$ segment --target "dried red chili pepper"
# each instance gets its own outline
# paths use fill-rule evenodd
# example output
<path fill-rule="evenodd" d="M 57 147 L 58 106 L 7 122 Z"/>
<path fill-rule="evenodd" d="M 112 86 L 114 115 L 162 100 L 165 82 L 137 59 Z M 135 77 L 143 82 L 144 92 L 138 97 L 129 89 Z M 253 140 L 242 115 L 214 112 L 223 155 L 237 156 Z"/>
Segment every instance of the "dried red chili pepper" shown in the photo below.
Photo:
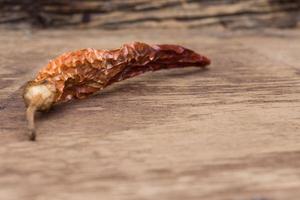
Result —
<path fill-rule="evenodd" d="M 209 59 L 190 50 L 177 45 L 148 45 L 144 43 L 135 42 L 131 44 L 124 44 L 121 48 L 113 50 L 107 50 L 85 49 L 80 50 L 63 54 L 50 62 L 41 70 L 33 81 L 29 81 L 26 86 L 23 95 L 24 100 L 27 107 L 27 118 L 29 123 L 30 135 L 30 140 L 35 140 L 36 135 L 34 125 L 34 112 L 48 110 L 54 104 L 67 101 L 74 98 L 79 99 L 84 98 L 104 88 L 113 83 L 150 71 L 154 71 L 162 69 L 170 69 L 179 67 L 194 66 L 204 67 L 210 63 Z"/>

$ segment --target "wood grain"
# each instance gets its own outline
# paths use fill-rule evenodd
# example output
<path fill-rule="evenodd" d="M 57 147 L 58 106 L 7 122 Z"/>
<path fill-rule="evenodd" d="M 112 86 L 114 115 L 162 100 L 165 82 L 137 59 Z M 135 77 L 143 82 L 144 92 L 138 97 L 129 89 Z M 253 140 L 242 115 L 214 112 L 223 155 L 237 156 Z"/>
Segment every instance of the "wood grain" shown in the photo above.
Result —
<path fill-rule="evenodd" d="M 266 30 L 262 32 L 225 32 L 169 29 L 133 30 L 111 32 L 95 30 L 83 31 L 54 30 L 33 32 L 0 30 L 0 91 L 0 199 L 12 200 L 69 199 L 184 199 L 277 200 L 281 199 L 298 200 L 300 181 L 300 104 L 299 31 Z M 65 51 L 88 47 L 101 48 L 115 48 L 126 42 L 135 40 L 151 43 L 173 43 L 183 45 L 209 56 L 213 62 L 208 71 L 194 68 L 149 73 L 136 78 L 119 83 L 88 99 L 57 106 L 48 113 L 38 116 L 37 123 L 39 134 L 38 141 L 33 143 L 26 140 L 26 127 L 24 107 L 20 93 L 22 84 L 34 76 L 38 69 L 50 59 Z"/>
<path fill-rule="evenodd" d="M 45 0 L 41 1 L 33 0 L 13 0 L 9 1 L 5 0 L 0 0 L 0 24 L 30 24 L 45 27 L 69 26 L 73 27 L 99 27 L 105 29 L 117 29 L 139 27 L 187 27 L 191 28 L 215 26 L 220 26 L 232 29 L 270 27 L 280 27 L 289 28 L 299 26 L 299 20 L 300 2 L 297 0 L 240 0 L 183 0 L 115 0 L 106 1 L 92 0 Z"/>

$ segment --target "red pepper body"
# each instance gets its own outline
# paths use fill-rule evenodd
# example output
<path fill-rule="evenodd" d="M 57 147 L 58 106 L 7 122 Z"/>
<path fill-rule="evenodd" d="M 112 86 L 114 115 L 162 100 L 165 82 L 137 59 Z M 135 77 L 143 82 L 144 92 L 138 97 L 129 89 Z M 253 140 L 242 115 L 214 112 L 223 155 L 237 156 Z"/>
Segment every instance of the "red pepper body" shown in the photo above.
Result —
<path fill-rule="evenodd" d="M 46 81 L 54 85 L 57 93 L 55 98 L 54 103 L 65 101 L 75 98 L 84 98 L 98 91 L 115 82 L 130 78 L 148 71 L 154 71 L 162 69 L 166 69 L 190 66 L 196 66 L 203 67 L 210 64 L 210 60 L 204 56 L 198 54 L 193 51 L 177 45 L 148 45 L 144 43 L 135 42 L 131 44 L 124 44 L 121 48 L 113 50 L 98 50 L 89 48 L 63 54 L 48 63 L 48 65 L 39 72 L 36 78 L 33 82 L 38 84 Z"/>

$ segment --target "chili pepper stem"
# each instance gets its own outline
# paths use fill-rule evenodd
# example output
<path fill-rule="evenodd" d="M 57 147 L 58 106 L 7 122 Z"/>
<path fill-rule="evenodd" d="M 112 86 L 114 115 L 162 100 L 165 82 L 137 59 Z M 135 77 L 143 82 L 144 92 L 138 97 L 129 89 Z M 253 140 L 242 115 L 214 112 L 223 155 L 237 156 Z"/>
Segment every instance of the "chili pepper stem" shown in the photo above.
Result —
<path fill-rule="evenodd" d="M 47 83 L 36 84 L 36 83 L 29 82 L 26 86 L 23 95 L 23 97 L 27 106 L 26 115 L 28 123 L 29 134 L 29 138 L 32 142 L 36 140 L 36 133 L 34 120 L 36 111 L 41 111 L 48 110 L 51 106 L 53 104 L 56 92 L 51 84 Z"/>
<path fill-rule="evenodd" d="M 33 106 L 31 105 L 27 108 L 26 113 L 26 114 L 28 122 L 29 135 L 29 139 L 32 141 L 35 141 L 36 139 L 36 133 L 34 119 L 35 118 L 36 106 Z"/>

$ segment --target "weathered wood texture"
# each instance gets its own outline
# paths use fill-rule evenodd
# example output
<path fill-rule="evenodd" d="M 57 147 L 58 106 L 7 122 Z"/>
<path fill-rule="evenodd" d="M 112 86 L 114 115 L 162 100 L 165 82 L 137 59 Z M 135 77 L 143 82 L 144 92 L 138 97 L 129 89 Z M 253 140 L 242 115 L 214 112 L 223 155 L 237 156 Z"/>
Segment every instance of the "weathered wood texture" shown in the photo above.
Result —
<path fill-rule="evenodd" d="M 0 199 L 10 200 L 87 199 L 91 200 L 106 199 L 142 199 L 149 200 L 166 199 L 259 200 L 298 200 L 300 195 L 300 102 L 299 31 L 268 31 L 245 34 L 226 32 L 221 33 L 171 29 L 172 30 L 154 30 L 150 32 L 134 30 L 109 32 L 92 30 L 88 32 L 84 31 L 54 31 L 30 33 L 26 32 L 0 31 L 0 119 L 1 123 L 0 144 Z M 38 117 L 37 122 L 39 134 L 38 141 L 34 143 L 27 141 L 24 108 L 20 93 L 20 85 L 34 76 L 35 72 L 51 58 L 65 51 L 86 47 L 105 48 L 115 48 L 126 42 L 135 40 L 153 43 L 172 43 L 181 44 L 208 55 L 213 62 L 209 70 L 201 70 L 194 68 L 151 73 L 113 85 L 101 93 L 88 99 L 74 102 L 56 107 L 48 113 Z"/>
<path fill-rule="evenodd" d="M 232 28 L 273 27 L 294 27 L 299 25 L 300 15 L 300 1 L 296 0 L 197 0 L 116 0 L 105 1 L 93 0 L 77 0 L 73 1 L 67 0 L 5 0 L 0 0 L 0 22 L 5 23 L 15 23 L 29 22 L 32 24 L 46 27 L 57 26 L 74 26 L 78 25 L 86 27 L 95 27 L 115 29 L 137 27 L 192 27 L 215 26 L 222 26 Z"/>

